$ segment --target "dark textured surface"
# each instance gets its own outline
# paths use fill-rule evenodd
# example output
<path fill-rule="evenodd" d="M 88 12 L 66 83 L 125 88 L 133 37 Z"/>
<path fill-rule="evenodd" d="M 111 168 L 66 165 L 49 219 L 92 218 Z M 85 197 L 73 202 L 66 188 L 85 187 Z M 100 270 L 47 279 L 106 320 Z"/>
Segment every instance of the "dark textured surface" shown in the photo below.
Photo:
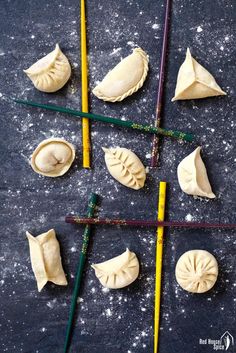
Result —
<path fill-rule="evenodd" d="M 10 104 L 6 100 L 6 95 L 80 108 L 79 2 L 74 0 L 50 1 L 1 1 L 0 44 L 1 126 L 0 133 L 1 191 L 0 300 L 1 309 L 0 328 L 0 352 L 61 353 L 63 346 L 75 271 L 81 246 L 83 228 L 65 224 L 64 216 L 72 212 L 85 214 L 90 191 L 101 194 L 101 206 L 98 213 L 102 216 L 155 219 L 158 182 L 163 179 L 168 181 L 168 219 L 236 222 L 235 205 L 236 194 L 235 151 L 235 4 L 234 0 L 200 1 L 174 1 L 172 15 L 163 126 L 195 132 L 198 140 L 193 144 L 181 144 L 168 139 L 162 140 L 160 166 L 157 170 L 149 172 L 144 190 L 136 191 L 124 187 L 111 178 L 105 167 L 102 146 L 118 146 L 131 148 L 148 167 L 150 159 L 151 137 L 98 123 L 92 124 L 93 166 L 92 171 L 82 169 L 81 142 L 81 124 L 75 118 Z M 153 348 L 153 317 L 155 254 L 155 230 L 99 227 L 94 231 L 76 325 L 70 352 L 91 353 L 134 353 L 151 352 Z M 236 297 L 236 266 L 235 262 L 236 236 L 234 231 L 175 230 L 166 232 L 160 341 L 159 353 L 188 353 L 213 352 L 212 346 L 199 346 L 199 338 L 218 339 L 228 329 L 236 340 L 235 319 Z M 164 10 L 163 1 L 142 0 L 98 1 L 88 1 L 89 64 L 91 88 L 123 57 L 130 53 L 134 46 L 140 45 L 150 55 L 150 72 L 143 89 L 120 104 L 106 104 L 90 95 L 91 111 L 120 118 L 131 118 L 139 122 L 153 123 L 156 98 Z M 38 294 L 31 268 L 25 230 L 37 235 L 53 227 L 60 242 L 64 267 L 70 286 L 62 288 L 49 284 Z M 213 290 L 202 295 L 189 294 L 176 285 L 174 273 L 176 261 L 183 252 L 196 248 L 208 250 L 214 254 L 219 262 L 220 276 Z M 191 48 L 193 56 L 211 72 L 228 95 L 224 97 L 172 103 L 178 69 L 184 58 L 187 45 Z M 49 95 L 36 91 L 22 70 L 53 49 L 57 41 L 73 66 L 73 75 L 68 85 L 59 92 Z M 30 155 L 40 141 L 52 136 L 65 138 L 77 147 L 77 159 L 70 171 L 64 177 L 53 179 L 40 176 L 33 172 L 28 162 Z M 122 253 L 127 246 L 136 253 L 142 265 L 139 280 L 123 290 L 103 290 L 89 265 L 94 262 L 99 262 Z M 217 196 L 216 200 L 195 199 L 181 192 L 176 177 L 176 168 L 181 159 L 191 152 L 198 144 L 203 147 L 202 153 L 213 189 Z M 231 346 L 228 351 L 233 352 L 235 347 Z"/>

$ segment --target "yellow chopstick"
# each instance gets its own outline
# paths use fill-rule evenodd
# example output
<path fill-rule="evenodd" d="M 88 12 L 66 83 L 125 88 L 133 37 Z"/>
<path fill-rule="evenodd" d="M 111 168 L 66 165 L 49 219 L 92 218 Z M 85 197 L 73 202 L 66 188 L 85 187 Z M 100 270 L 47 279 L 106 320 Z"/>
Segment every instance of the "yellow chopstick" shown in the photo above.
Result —
<path fill-rule="evenodd" d="M 87 60 L 87 56 L 86 33 L 86 19 L 85 4 L 85 0 L 81 0 L 81 83 L 82 105 L 82 112 L 88 112 L 88 81 Z M 82 134 L 83 156 L 83 168 L 90 168 L 90 135 L 89 118 L 82 118 Z"/>
<path fill-rule="evenodd" d="M 154 324 L 154 353 L 158 353 L 159 323 L 160 325 L 160 314 L 161 292 L 161 288 L 162 268 L 163 246 L 164 227 L 160 226 L 157 229 L 156 252 L 156 266 L 155 289 L 155 301 Z M 160 182 L 159 187 L 158 213 L 158 221 L 164 221 L 165 215 L 166 192 L 166 182 Z"/>

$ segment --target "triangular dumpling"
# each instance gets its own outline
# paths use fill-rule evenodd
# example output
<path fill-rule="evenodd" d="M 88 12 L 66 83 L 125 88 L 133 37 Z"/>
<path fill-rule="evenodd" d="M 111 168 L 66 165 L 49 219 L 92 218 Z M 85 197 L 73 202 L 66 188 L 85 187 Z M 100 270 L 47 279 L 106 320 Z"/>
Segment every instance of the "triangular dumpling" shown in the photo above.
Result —
<path fill-rule="evenodd" d="M 181 187 L 182 191 L 190 195 L 198 196 L 202 196 L 210 198 L 214 198 L 216 197 L 212 190 L 211 186 L 209 182 L 206 169 L 204 164 L 201 158 L 200 153 L 201 148 L 197 147 L 194 151 L 182 160 L 178 166 L 177 170 L 177 174 L 180 187 Z"/>
<path fill-rule="evenodd" d="M 177 82 L 175 91 L 175 95 L 172 99 L 172 101 L 180 100 L 195 99 L 203 98 L 222 95 L 227 95 L 220 87 L 216 82 L 213 76 L 202 66 L 192 57 L 189 48 L 188 48 L 186 53 L 186 57 L 184 62 L 181 66 L 178 73 Z"/>

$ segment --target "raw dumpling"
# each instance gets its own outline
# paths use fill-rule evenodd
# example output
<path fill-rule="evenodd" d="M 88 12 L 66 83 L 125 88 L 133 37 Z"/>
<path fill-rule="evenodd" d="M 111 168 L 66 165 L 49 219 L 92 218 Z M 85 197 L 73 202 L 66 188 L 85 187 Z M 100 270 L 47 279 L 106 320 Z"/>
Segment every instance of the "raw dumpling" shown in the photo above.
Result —
<path fill-rule="evenodd" d="M 206 169 L 204 164 L 201 158 L 200 153 L 201 148 L 197 146 L 197 149 L 189 155 L 182 160 L 178 166 L 177 171 L 178 178 L 179 184 L 183 192 L 184 192 L 190 195 L 202 196 L 210 198 L 215 198 L 216 196 L 212 191 L 211 186 L 209 182 Z"/>
<path fill-rule="evenodd" d="M 192 99 L 196 99 L 214 96 L 225 95 L 227 94 L 219 87 L 214 78 L 211 74 L 192 57 L 188 47 L 186 55 L 186 58 L 184 62 L 181 66 L 179 70 L 174 99 L 173 97 L 172 101 L 181 100 Z"/>
<path fill-rule="evenodd" d="M 102 148 L 105 153 L 105 160 L 108 170 L 113 177 L 119 182 L 124 185 L 133 189 L 137 190 L 143 187 L 146 179 L 146 172 L 144 167 L 142 163 L 138 157 L 131 151 L 125 148 L 112 148 L 108 149 L 106 148 Z"/>
<path fill-rule="evenodd" d="M 36 62 L 31 67 L 24 71 L 31 80 L 36 88 L 41 91 L 50 93 L 51 92 L 55 92 L 64 86 L 69 79 L 71 74 L 71 67 L 67 58 L 62 52 L 58 44 L 57 43 L 55 49 L 47 55 Z"/>
<path fill-rule="evenodd" d="M 36 237 L 32 236 L 29 232 L 26 232 L 27 237 L 29 242 L 30 252 L 30 257 L 33 271 L 37 282 L 38 289 L 39 293 L 48 281 L 52 282 L 58 285 L 64 285 L 64 286 L 68 284 L 63 270 L 61 260 L 60 253 L 60 249 L 59 245 L 54 229 L 52 229 L 47 232 L 41 234 Z"/>
<path fill-rule="evenodd" d="M 121 101 L 128 96 L 132 95 L 135 92 L 142 87 L 147 75 L 148 69 L 148 62 L 149 60 L 147 54 L 140 48 L 134 49 L 132 54 L 128 56 L 124 59 L 110 71 L 108 73 L 104 78 L 93 90 L 94 95 L 101 99 L 105 101 L 114 102 Z"/>
<path fill-rule="evenodd" d="M 58 138 L 51 138 L 45 140 L 40 143 L 33 153 L 31 160 L 31 165 L 34 171 L 45 176 L 54 177 L 61 176 L 67 172 L 75 158 L 75 151 L 74 146 L 65 140 Z"/>
<path fill-rule="evenodd" d="M 180 286 L 187 291 L 195 293 L 203 293 L 211 289 L 214 285 L 217 279 L 218 273 L 218 265 L 216 260 L 214 256 L 208 252 L 204 250 L 192 250 L 184 253 L 179 259 L 177 263 L 175 272 L 177 281 Z"/>
<path fill-rule="evenodd" d="M 127 248 L 126 251 L 120 255 L 102 263 L 92 265 L 92 267 L 95 271 L 97 277 L 103 286 L 108 288 L 115 289 L 126 287 L 137 279 L 139 272 L 139 263 L 135 253 L 129 251 Z"/>

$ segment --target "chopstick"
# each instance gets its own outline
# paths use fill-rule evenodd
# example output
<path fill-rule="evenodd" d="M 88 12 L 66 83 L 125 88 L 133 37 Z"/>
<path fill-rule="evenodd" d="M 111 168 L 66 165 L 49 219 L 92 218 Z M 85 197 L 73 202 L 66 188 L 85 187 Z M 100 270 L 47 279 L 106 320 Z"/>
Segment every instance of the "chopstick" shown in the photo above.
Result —
<path fill-rule="evenodd" d="M 193 134 L 187 133 L 155 127 L 145 124 L 138 124 L 132 121 L 126 120 L 126 121 L 114 118 L 104 116 L 90 113 L 83 113 L 83 112 L 64 107 L 53 105 L 47 105 L 25 100 L 17 99 L 13 99 L 14 102 L 26 105 L 45 109 L 53 111 L 65 113 L 79 117 L 85 117 L 92 120 L 106 122 L 104 123 L 109 123 L 120 126 L 149 133 L 160 134 L 167 137 L 172 137 L 180 140 L 189 141 L 189 142 L 193 141 Z"/>
<path fill-rule="evenodd" d="M 83 237 L 83 241 L 80 255 L 79 262 L 77 267 L 77 271 L 76 275 L 75 282 L 72 299 L 71 301 L 71 305 L 68 322 L 67 326 L 66 335 L 63 352 L 66 353 L 68 350 L 73 326 L 75 311 L 76 311 L 77 301 L 81 284 L 84 266 L 85 264 L 88 245 L 91 231 L 91 226 L 87 224 L 84 231 Z M 92 193 L 89 201 L 88 208 L 88 214 L 87 212 L 88 217 L 93 217 L 98 197 L 99 196 L 94 193 Z"/>
<path fill-rule="evenodd" d="M 159 225 L 157 229 L 156 250 L 156 259 L 155 264 L 156 262 L 155 281 L 155 292 L 154 299 L 155 297 L 154 314 L 154 353 L 158 353 L 158 346 L 159 332 L 160 320 L 161 298 L 161 290 L 162 270 L 163 248 L 164 227 Z M 166 193 L 166 182 L 159 182 L 159 189 L 158 212 L 158 221 L 164 221 L 165 215 Z"/>
<path fill-rule="evenodd" d="M 169 24 L 171 5 L 171 0 L 166 0 L 166 5 L 165 18 L 164 27 L 163 40 L 162 47 L 161 60 L 159 77 L 159 81 L 157 99 L 156 108 L 155 123 L 155 127 L 160 127 L 161 117 L 161 113 L 163 102 L 163 94 L 164 86 L 165 74 L 165 70 L 167 54 L 168 35 L 169 31 Z M 153 138 L 152 144 L 151 163 L 151 167 L 156 167 L 158 162 L 159 157 L 158 148 L 159 139 L 157 135 L 154 135 Z"/>
<path fill-rule="evenodd" d="M 157 226 L 176 228 L 180 227 L 181 228 L 219 228 L 232 229 L 236 228 L 236 224 L 232 223 L 233 224 L 227 223 L 217 223 L 197 222 L 175 221 L 138 220 L 130 219 L 132 220 L 124 219 L 120 219 L 98 218 L 87 218 L 76 215 L 69 215 L 64 218 L 67 223 L 81 224 L 85 224 L 108 225 L 126 226 L 137 227 L 159 227 Z"/>
<path fill-rule="evenodd" d="M 86 19 L 85 0 L 81 0 L 81 92 L 82 112 L 88 112 L 88 79 L 87 58 L 87 52 L 86 29 Z M 83 156 L 83 168 L 90 168 L 90 131 L 89 122 L 88 118 L 82 117 L 82 134 Z"/>

